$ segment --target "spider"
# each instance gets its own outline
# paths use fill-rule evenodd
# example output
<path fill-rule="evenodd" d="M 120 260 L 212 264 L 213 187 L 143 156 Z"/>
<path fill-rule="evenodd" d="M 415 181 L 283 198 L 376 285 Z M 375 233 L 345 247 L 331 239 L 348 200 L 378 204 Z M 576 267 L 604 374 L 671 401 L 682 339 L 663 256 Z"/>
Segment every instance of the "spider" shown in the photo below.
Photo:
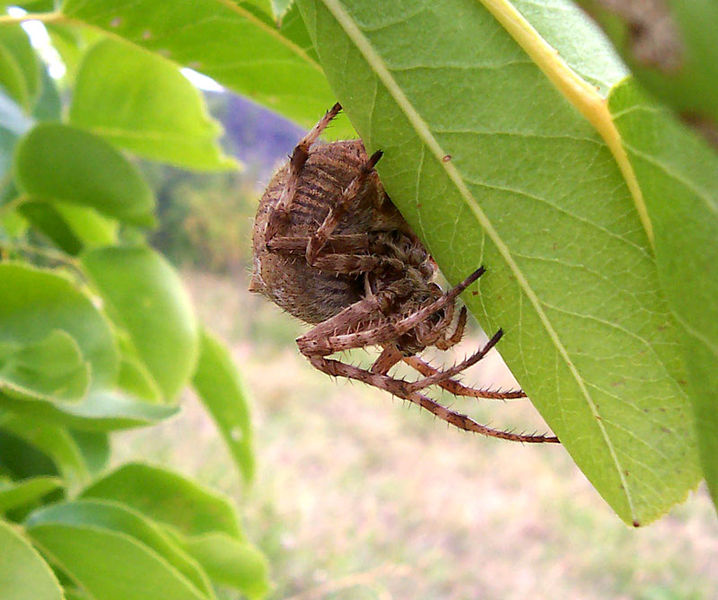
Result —
<path fill-rule="evenodd" d="M 374 168 L 382 155 L 381 150 L 368 157 L 361 140 L 314 144 L 342 107 L 337 102 L 295 147 L 289 161 L 275 173 L 260 201 L 253 231 L 254 264 L 249 290 L 264 295 L 291 314 L 314 327 L 296 340 L 301 353 L 319 370 L 329 375 L 361 381 L 418 405 L 460 429 L 518 442 L 558 442 L 557 438 L 546 435 L 530 435 L 492 429 L 443 406 L 422 392 L 434 384 L 458 396 L 504 399 L 526 397 L 522 391 L 497 391 L 469 388 L 454 377 L 483 358 L 502 338 L 501 329 L 481 349 L 446 371 L 436 369 L 417 355 L 430 346 L 445 350 L 462 340 L 467 318 L 466 307 L 460 309 L 456 318 L 456 298 L 485 272 L 482 266 L 446 293 L 433 280 L 438 267 L 386 194 Z M 383 349 L 370 369 L 364 369 L 329 357 L 339 351 L 378 345 Z M 412 382 L 390 376 L 389 370 L 402 361 L 420 373 L 422 378 Z"/>

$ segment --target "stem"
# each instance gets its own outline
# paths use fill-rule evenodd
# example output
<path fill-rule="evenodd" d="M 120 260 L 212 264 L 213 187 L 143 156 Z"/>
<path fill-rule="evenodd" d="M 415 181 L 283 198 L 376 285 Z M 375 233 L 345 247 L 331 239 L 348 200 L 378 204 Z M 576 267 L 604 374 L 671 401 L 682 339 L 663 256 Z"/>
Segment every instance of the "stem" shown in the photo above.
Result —
<path fill-rule="evenodd" d="M 21 15 L 13 16 L 15 15 L 4 15 L 0 16 L 0 26 L 8 24 L 18 24 L 29 21 L 39 21 L 45 23 L 63 21 L 65 18 L 63 14 L 59 12 L 48 12 L 46 13 L 28 13 Z"/>
<path fill-rule="evenodd" d="M 45 248 L 24 243 L 25 242 L 10 241 L 12 242 L 0 242 L 0 250 L 22 252 L 38 255 L 57 262 L 62 263 L 77 269 L 82 270 L 78 260 L 68 255 L 56 250 L 49 248 Z"/>

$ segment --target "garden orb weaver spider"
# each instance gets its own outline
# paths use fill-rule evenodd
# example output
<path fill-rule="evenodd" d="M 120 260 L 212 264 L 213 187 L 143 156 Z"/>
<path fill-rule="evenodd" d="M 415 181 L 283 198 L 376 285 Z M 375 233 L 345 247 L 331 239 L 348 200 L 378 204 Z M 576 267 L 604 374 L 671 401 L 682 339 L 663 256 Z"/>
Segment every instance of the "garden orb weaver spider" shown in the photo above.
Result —
<path fill-rule="evenodd" d="M 481 349 L 446 371 L 435 369 L 417 355 L 429 346 L 445 350 L 462 340 L 467 318 L 466 307 L 460 309 L 456 318 L 456 298 L 485 272 L 482 266 L 446 293 L 433 281 L 436 269 L 434 261 L 387 196 L 374 168 L 382 155 L 380 151 L 368 156 L 360 139 L 315 145 L 316 140 L 342 108 L 337 102 L 296 146 L 288 162 L 275 173 L 260 201 L 253 231 L 254 264 L 249 291 L 263 294 L 286 311 L 314 327 L 297 339 L 298 348 L 314 367 L 329 375 L 361 381 L 418 405 L 460 429 L 513 441 L 536 443 L 558 443 L 554 436 L 522 434 L 489 428 L 460 413 L 449 410 L 422 392 L 434 384 L 456 395 L 483 398 L 525 398 L 523 391 L 493 391 L 466 387 L 453 377 L 482 359 L 503 335 L 500 329 Z M 369 370 L 328 357 L 338 351 L 380 345 L 382 352 Z M 421 373 L 422 378 L 412 382 L 389 376 L 389 370 L 402 361 Z"/>

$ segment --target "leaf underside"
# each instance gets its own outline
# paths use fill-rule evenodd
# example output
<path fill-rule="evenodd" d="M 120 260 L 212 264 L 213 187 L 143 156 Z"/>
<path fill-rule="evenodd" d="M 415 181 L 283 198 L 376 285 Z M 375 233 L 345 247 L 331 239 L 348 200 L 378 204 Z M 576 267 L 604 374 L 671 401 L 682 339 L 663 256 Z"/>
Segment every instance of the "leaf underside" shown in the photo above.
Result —
<path fill-rule="evenodd" d="M 489 272 L 480 280 L 480 294 L 468 291 L 463 298 L 488 332 L 504 327 L 500 350 L 522 386 L 587 477 L 624 521 L 638 525 L 655 519 L 686 494 L 699 478 L 690 407 L 684 389 L 686 376 L 679 352 L 677 329 L 663 298 L 650 246 L 621 173 L 603 140 L 555 88 L 480 3 L 416 1 L 384 5 L 382 12 L 362 0 L 299 0 L 299 5 L 327 76 L 370 152 L 380 148 L 385 152 L 378 169 L 390 196 L 425 242 L 450 281 L 457 282 L 483 263 Z"/>

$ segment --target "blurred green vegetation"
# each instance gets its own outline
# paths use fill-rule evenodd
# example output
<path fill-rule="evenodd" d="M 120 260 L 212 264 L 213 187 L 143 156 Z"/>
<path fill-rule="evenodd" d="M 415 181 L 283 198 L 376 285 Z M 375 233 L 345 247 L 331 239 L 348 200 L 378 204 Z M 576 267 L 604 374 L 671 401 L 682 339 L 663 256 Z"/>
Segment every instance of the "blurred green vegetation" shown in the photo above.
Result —
<path fill-rule="evenodd" d="M 259 196 L 256 186 L 256 172 L 250 169 L 216 174 L 196 173 L 156 164 L 144 163 L 143 168 L 156 194 L 158 205 L 159 226 L 151 238 L 152 244 L 179 266 L 189 266 L 217 273 L 235 272 L 249 264 L 251 257 L 251 235 L 253 219 Z"/>

